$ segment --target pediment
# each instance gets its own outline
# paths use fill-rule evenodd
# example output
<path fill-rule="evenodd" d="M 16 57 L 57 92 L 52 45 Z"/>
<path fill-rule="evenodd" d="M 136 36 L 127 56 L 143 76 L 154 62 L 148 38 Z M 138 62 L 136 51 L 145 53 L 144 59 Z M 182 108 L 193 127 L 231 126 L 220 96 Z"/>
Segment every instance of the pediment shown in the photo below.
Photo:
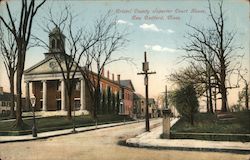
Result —
<path fill-rule="evenodd" d="M 61 69 L 58 63 L 55 58 L 51 57 L 49 58 L 47 58 L 33 66 L 26 70 L 25 69 L 25 74 L 29 75 L 36 74 L 47 74 L 52 73 L 50 74 L 56 73 L 60 73 L 61 71 Z M 62 66 L 64 71 L 66 71 L 66 68 L 64 62 L 61 62 L 61 66 Z M 72 67 L 72 70 L 76 68 Z"/>

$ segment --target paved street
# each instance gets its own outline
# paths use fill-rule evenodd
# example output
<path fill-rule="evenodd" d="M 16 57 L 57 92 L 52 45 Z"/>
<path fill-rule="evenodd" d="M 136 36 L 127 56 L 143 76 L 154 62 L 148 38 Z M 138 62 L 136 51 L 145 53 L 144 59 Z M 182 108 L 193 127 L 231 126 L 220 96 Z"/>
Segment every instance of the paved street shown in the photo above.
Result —
<path fill-rule="evenodd" d="M 22 142 L 4 143 L 0 144 L 0 160 L 27 160 L 32 159 L 39 160 L 43 160 L 47 159 L 52 160 L 56 159 L 61 160 L 79 160 L 83 159 L 90 160 L 127 160 L 125 159 L 134 160 L 163 160 L 174 159 L 178 160 L 189 159 L 199 159 L 203 160 L 207 159 L 226 160 L 232 159 L 237 160 L 235 159 L 249 160 L 250 155 L 245 155 L 228 153 L 208 152 L 177 151 L 169 150 L 157 150 L 153 149 L 133 148 L 117 145 L 117 141 L 131 137 L 132 137 L 143 132 L 144 128 L 144 121 L 139 123 L 132 124 L 116 127 L 103 129 L 79 133 L 78 134 L 63 136 L 41 140 Z M 152 120 L 154 125 L 162 120 Z"/>

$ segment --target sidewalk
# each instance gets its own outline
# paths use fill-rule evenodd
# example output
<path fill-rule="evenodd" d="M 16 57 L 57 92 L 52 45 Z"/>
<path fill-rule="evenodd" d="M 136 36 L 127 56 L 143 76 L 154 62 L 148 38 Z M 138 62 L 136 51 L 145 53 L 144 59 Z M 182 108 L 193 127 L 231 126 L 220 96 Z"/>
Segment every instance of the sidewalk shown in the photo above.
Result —
<path fill-rule="evenodd" d="M 33 140 L 42 139 L 59 136 L 64 135 L 74 134 L 72 133 L 72 129 L 66 129 L 64 130 L 51 131 L 47 132 L 37 133 L 37 137 L 32 137 L 32 135 L 13 136 L 0 136 L 0 143 L 14 142 L 23 141 L 28 141 Z M 82 127 L 76 128 L 77 133 L 78 132 L 82 132 L 89 131 L 93 130 L 106 128 L 113 127 L 130 124 L 142 122 L 146 121 L 143 119 L 144 120 L 134 121 L 122 122 L 116 123 L 106 124 L 95 126 Z M 161 119 L 157 118 L 159 119 L 154 119 L 150 120 L 153 121 L 155 123 L 160 123 Z"/>
<path fill-rule="evenodd" d="M 178 150 L 182 150 L 203 151 L 207 151 L 226 152 L 241 153 L 250 154 L 250 142 L 244 142 L 246 143 L 240 142 L 216 141 L 195 140 L 191 139 L 160 139 L 160 135 L 162 134 L 162 125 L 160 126 L 155 128 L 150 132 L 146 132 L 134 138 L 131 138 L 126 141 L 127 145 L 135 147 L 150 148 L 161 149 Z M 175 119 L 171 121 L 171 126 L 173 126 L 177 121 L 177 119 Z"/>

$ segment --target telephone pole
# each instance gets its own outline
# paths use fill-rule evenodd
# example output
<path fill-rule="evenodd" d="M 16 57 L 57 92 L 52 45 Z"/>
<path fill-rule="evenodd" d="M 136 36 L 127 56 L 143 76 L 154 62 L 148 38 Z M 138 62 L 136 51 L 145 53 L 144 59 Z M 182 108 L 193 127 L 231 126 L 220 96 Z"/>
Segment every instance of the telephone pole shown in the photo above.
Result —
<path fill-rule="evenodd" d="M 147 56 L 145 51 L 144 54 L 144 62 L 142 64 L 142 68 L 143 72 L 139 73 L 136 74 L 141 75 L 145 75 L 144 82 L 145 88 L 146 104 L 146 118 L 145 116 L 146 120 L 146 131 L 150 132 L 148 131 L 150 131 L 149 122 L 149 118 L 148 103 L 148 75 L 151 74 L 156 74 L 156 72 L 149 72 L 149 62 L 147 62 Z"/>
<path fill-rule="evenodd" d="M 167 90 L 167 84 L 165 87 L 165 109 L 168 109 L 168 103 Z"/>

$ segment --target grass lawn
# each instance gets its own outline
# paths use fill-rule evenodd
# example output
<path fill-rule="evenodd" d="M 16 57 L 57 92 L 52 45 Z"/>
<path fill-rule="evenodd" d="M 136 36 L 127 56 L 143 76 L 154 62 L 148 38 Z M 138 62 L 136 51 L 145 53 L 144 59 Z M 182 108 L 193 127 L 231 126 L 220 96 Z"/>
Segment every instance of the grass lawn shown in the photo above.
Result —
<path fill-rule="evenodd" d="M 52 131 L 54 130 L 67 129 L 72 128 L 73 117 L 72 116 L 72 120 L 68 120 L 66 116 L 54 116 L 52 117 L 48 117 L 40 118 L 36 119 L 37 128 L 38 132 Z M 14 121 L 0 122 L 0 135 L 17 135 L 30 134 L 33 122 L 32 119 L 25 119 L 24 122 L 26 124 L 24 128 L 21 130 L 13 127 Z M 131 118 L 117 115 L 98 115 L 98 124 L 104 124 L 124 121 L 124 117 L 126 121 L 131 121 L 132 119 Z M 76 127 L 80 127 L 87 126 L 95 125 L 95 120 L 90 116 L 76 116 L 75 119 L 75 123 Z"/>
<path fill-rule="evenodd" d="M 237 134 L 250 134 L 250 111 L 242 111 L 240 112 L 230 113 L 233 115 L 234 119 L 230 120 L 227 120 L 223 121 L 218 119 L 215 114 L 201 113 L 197 113 L 194 118 L 194 126 L 190 125 L 190 124 L 186 119 L 182 118 L 170 129 L 174 132 L 179 132 L 200 133 L 216 133 Z"/>
<path fill-rule="evenodd" d="M 192 139 L 220 141 L 235 141 L 250 142 L 250 111 L 242 111 L 240 112 L 230 113 L 230 119 L 227 118 L 226 120 L 222 118 L 218 118 L 215 114 L 203 113 L 197 113 L 194 118 L 194 125 L 192 126 L 188 120 L 184 118 L 181 118 L 171 129 L 171 133 L 170 137 L 173 139 Z"/>

